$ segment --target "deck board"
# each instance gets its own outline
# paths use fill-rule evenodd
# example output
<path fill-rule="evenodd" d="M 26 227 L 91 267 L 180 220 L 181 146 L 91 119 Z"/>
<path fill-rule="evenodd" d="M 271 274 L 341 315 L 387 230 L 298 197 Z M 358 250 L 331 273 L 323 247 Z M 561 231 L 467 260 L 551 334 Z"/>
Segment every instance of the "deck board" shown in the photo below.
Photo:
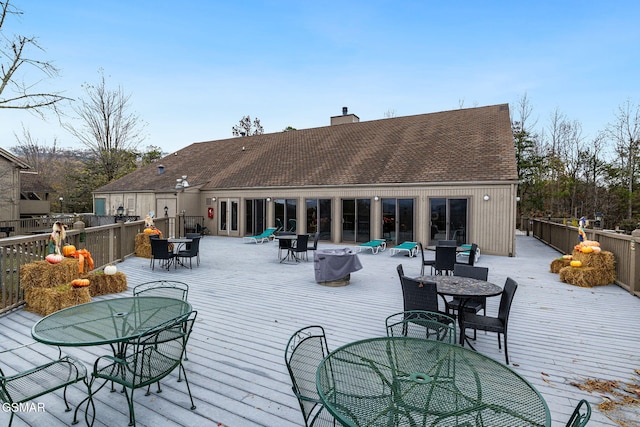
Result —
<path fill-rule="evenodd" d="M 284 348 L 291 334 L 299 328 L 313 324 L 324 325 L 331 349 L 358 339 L 384 335 L 384 321 L 387 316 L 402 310 L 402 296 L 395 265 L 402 263 L 407 275 L 419 276 L 421 259 L 382 252 L 376 255 L 365 253 L 359 255 L 364 269 L 351 275 L 351 283 L 344 287 L 326 287 L 314 283 L 313 261 L 281 265 L 277 259 L 277 245 L 244 243 L 242 239 L 206 236 L 200 241 L 201 261 L 200 267 L 150 271 L 148 259 L 131 257 L 116 266 L 127 276 L 129 288 L 145 281 L 161 279 L 180 280 L 190 285 L 189 299 L 199 314 L 188 347 L 188 359 L 185 363 L 197 408 L 190 411 L 184 383 L 178 383 L 176 373 L 163 382 L 163 392 L 146 397 L 142 391 L 135 394 L 137 426 L 253 426 L 286 427 L 303 425 L 299 407 L 293 395 L 283 358 Z M 617 425 L 598 411 L 599 395 L 582 391 L 569 383 L 591 378 L 631 380 L 634 369 L 640 368 L 640 327 L 640 300 L 616 285 L 593 288 L 579 288 L 559 282 L 557 275 L 549 272 L 549 263 L 559 254 L 531 237 L 517 236 L 517 257 L 512 258 L 482 255 L 478 265 L 490 267 L 489 280 L 502 286 L 508 275 L 520 283 L 512 307 L 509 329 L 509 355 L 513 368 L 532 383 L 548 402 L 554 425 L 564 425 L 578 400 L 584 397 L 594 405 L 591 424 L 599 426 Z M 0 348 L 10 348 L 31 342 L 30 328 L 40 317 L 24 310 L 17 310 L 2 317 L 3 334 L 0 340 Z M 14 426 L 70 425 L 72 415 L 62 411 L 62 393 L 54 393 L 40 399 L 48 409 L 44 414 L 31 413 L 17 416 Z M 128 421 L 124 395 L 101 390 L 96 397 L 96 426 L 126 425 Z M 477 350 L 503 363 L 504 355 L 498 349 L 496 335 L 478 332 Z M 98 355 L 109 353 L 108 348 L 88 347 L 63 349 L 90 366 Z M 69 399 L 75 403 L 82 397 L 83 389 L 73 386 Z M 488 300 L 488 312 L 493 315 L 497 313 L 498 297 Z M 320 243 L 320 247 L 346 247 Z M 121 294 L 95 298 L 114 298 Z"/>

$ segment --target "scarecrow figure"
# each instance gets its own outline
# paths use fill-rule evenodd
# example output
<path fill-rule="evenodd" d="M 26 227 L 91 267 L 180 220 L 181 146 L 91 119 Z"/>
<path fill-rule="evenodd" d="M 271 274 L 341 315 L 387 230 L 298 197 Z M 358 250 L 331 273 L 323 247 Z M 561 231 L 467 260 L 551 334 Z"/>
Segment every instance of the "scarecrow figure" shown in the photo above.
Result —
<path fill-rule="evenodd" d="M 586 234 L 584 230 L 585 229 L 587 225 L 587 221 L 585 217 L 584 216 L 580 218 L 579 223 L 578 231 L 579 235 L 579 241 L 583 243 L 586 239 Z"/>
<path fill-rule="evenodd" d="M 66 225 L 59 221 L 56 221 L 53 225 L 53 230 L 50 236 L 48 243 L 48 253 L 53 254 L 62 255 L 62 246 L 66 238 Z"/>
<path fill-rule="evenodd" d="M 154 223 L 154 221 L 151 215 L 147 214 L 145 218 L 145 228 L 155 228 Z"/>

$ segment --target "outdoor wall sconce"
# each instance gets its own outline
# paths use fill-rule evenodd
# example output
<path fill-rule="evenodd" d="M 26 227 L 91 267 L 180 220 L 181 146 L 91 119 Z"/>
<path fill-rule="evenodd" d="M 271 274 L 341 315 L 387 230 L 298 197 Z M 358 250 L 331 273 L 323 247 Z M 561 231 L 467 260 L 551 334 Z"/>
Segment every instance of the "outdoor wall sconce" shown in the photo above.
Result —
<path fill-rule="evenodd" d="M 490 196 L 487 194 L 486 193 L 483 197 L 484 202 L 485 201 L 489 201 L 490 200 Z"/>
<path fill-rule="evenodd" d="M 379 201 L 380 197 L 379 199 L 379 196 L 375 196 L 374 199 L 375 201 Z"/>
<path fill-rule="evenodd" d="M 267 197 L 266 200 L 267 202 L 271 202 L 272 198 L 271 200 L 271 197 Z"/>
<path fill-rule="evenodd" d="M 216 197 L 212 197 L 211 201 L 212 199 L 212 202 L 215 202 L 217 200 Z"/>
<path fill-rule="evenodd" d="M 165 206 L 164 209 L 164 216 L 167 217 L 168 217 L 168 208 L 169 210 L 168 206 Z"/>

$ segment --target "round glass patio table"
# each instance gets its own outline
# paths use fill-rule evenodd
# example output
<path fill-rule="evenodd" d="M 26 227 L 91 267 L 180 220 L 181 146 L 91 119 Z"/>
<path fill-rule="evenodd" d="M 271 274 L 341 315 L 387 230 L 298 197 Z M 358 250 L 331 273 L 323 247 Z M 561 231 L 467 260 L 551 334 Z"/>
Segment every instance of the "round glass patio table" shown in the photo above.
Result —
<path fill-rule="evenodd" d="M 164 297 L 144 297 L 140 296 L 109 299 L 92 302 L 71 307 L 53 313 L 39 320 L 32 328 L 32 335 L 35 340 L 48 344 L 60 346 L 87 346 L 119 343 L 130 339 L 143 332 L 191 311 L 191 304 L 179 299 Z"/>
<path fill-rule="evenodd" d="M 505 365 L 470 349 L 435 340 L 401 337 L 383 337 L 354 342 L 332 351 L 319 365 L 316 376 L 317 389 L 321 400 L 329 412 L 344 426 L 448 426 L 490 426 L 494 427 L 551 426 L 551 419 L 547 404 L 537 390 L 525 379 Z"/>

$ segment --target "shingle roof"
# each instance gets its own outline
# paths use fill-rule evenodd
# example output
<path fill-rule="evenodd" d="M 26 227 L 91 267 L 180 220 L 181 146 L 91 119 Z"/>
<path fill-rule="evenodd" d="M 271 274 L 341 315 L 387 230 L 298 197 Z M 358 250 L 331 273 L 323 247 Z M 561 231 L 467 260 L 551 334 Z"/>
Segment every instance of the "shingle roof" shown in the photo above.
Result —
<path fill-rule="evenodd" d="M 206 142 L 195 143 L 162 159 L 157 163 L 134 172 L 97 190 L 101 192 L 126 191 L 170 191 L 175 187 L 176 179 L 187 174 L 189 185 L 207 189 L 232 188 L 317 186 L 375 184 L 518 180 L 508 104 L 385 119 Z M 164 166 L 164 174 L 158 175 L 158 163 Z"/>
<path fill-rule="evenodd" d="M 36 173 L 21 173 L 20 188 L 21 192 L 31 192 L 40 193 L 53 192 L 53 187 L 43 180 L 41 176 Z"/>

